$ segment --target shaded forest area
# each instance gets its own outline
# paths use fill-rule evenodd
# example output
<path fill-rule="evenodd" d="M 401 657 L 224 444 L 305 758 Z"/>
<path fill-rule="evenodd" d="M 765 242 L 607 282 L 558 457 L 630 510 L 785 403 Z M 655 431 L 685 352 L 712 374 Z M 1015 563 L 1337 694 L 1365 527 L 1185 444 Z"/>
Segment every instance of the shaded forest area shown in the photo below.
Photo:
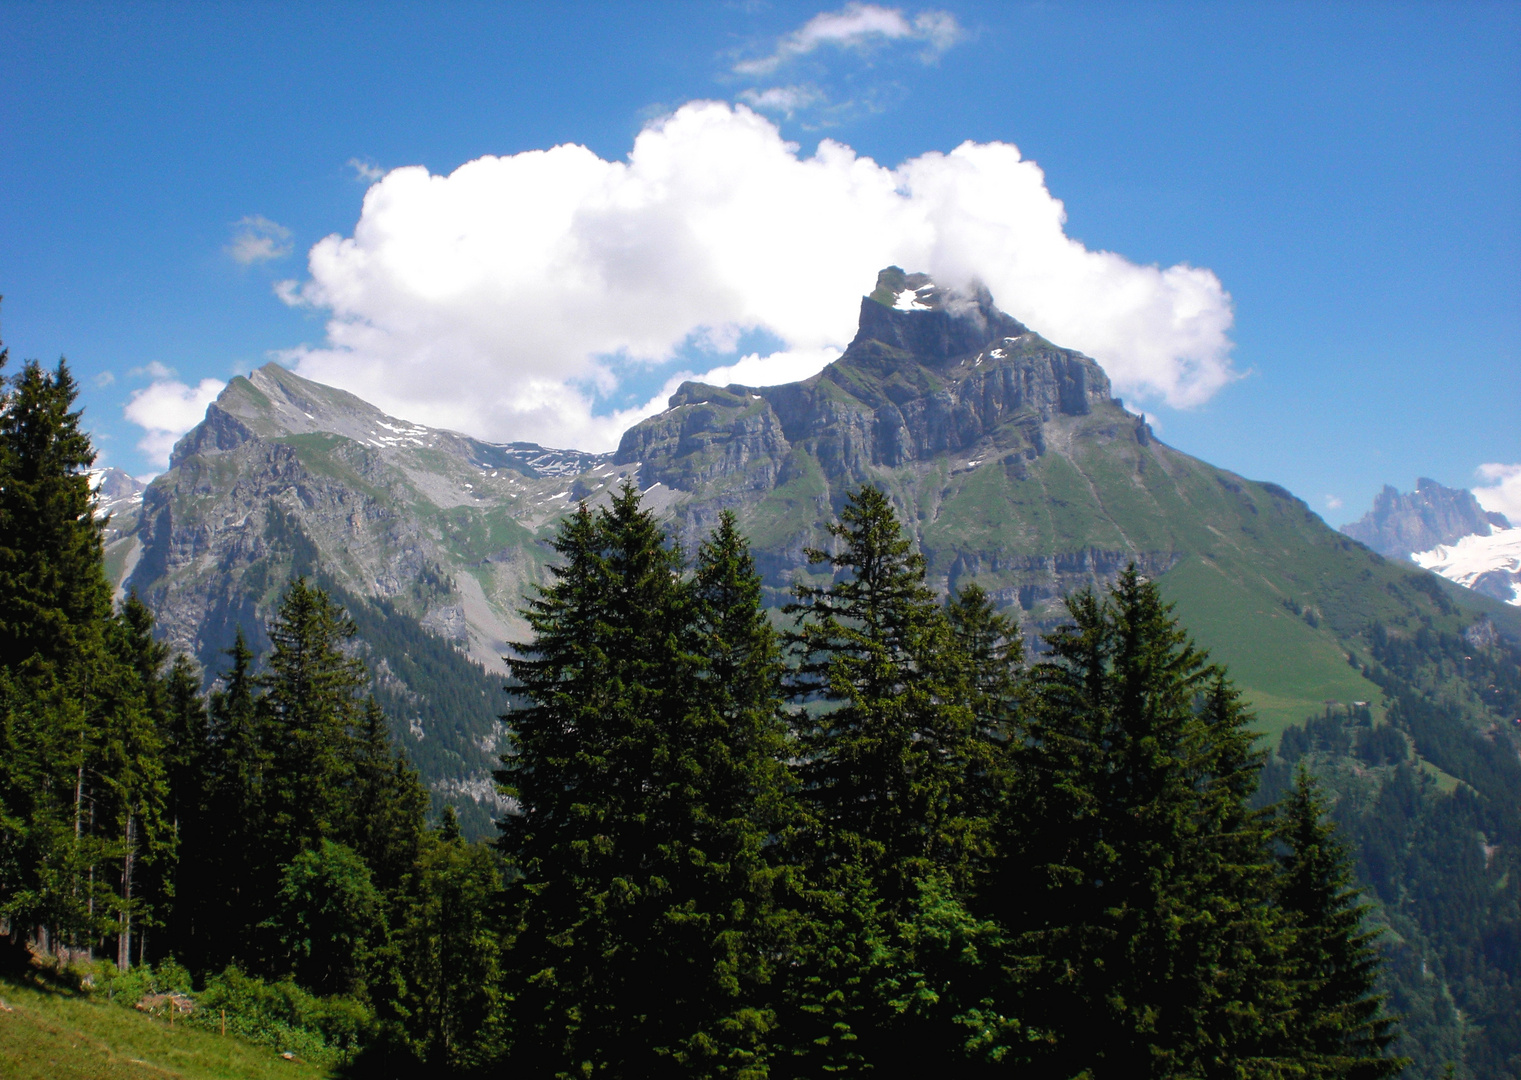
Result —
<path fill-rule="evenodd" d="M 832 550 L 809 552 L 826 584 L 799 586 L 780 633 L 766 614 L 749 548 L 728 514 L 688 560 L 631 489 L 562 523 L 551 583 L 526 601 L 531 634 L 512 663 L 510 745 L 496 779 L 513 804 L 494 843 L 467 843 L 447 809 L 437 822 L 353 651 L 354 623 L 323 589 L 298 578 L 283 593 L 262 659 L 236 645 L 208 697 L 199 671 L 153 642 L 150 613 L 132 598 L 113 610 L 85 470 L 93 460 L 68 371 L 28 365 L 7 384 L 0 428 L 0 896 L 9 964 L 113 994 L 169 989 L 192 993 L 234 1031 L 362 1075 L 687 1076 L 789 1077 L 942 1071 L 1045 1077 L 1374 1077 L 1398 1073 L 1374 933 L 1315 781 L 1302 769 L 1265 805 L 1258 788 L 1265 764 L 1238 693 L 1177 624 L 1155 587 L 1130 568 L 1107 594 L 1077 594 L 1039 661 L 1026 663 L 1017 629 L 974 585 L 940 603 L 884 494 L 862 487 L 831 526 Z"/>

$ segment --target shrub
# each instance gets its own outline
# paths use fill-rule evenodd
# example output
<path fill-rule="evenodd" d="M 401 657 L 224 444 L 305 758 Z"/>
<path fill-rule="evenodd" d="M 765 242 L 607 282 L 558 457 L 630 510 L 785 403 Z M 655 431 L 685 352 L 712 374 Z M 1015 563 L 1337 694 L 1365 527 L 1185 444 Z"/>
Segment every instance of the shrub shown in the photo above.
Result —
<path fill-rule="evenodd" d="M 220 1031 L 225 1018 L 226 1031 L 314 1063 L 335 1064 L 350 1061 L 375 1033 L 375 1019 L 371 1010 L 357 1000 L 343 996 L 317 997 L 288 980 L 269 983 L 231 967 L 207 980 L 204 990 L 196 996 L 197 1007 L 189 1022 L 203 1028 Z"/>

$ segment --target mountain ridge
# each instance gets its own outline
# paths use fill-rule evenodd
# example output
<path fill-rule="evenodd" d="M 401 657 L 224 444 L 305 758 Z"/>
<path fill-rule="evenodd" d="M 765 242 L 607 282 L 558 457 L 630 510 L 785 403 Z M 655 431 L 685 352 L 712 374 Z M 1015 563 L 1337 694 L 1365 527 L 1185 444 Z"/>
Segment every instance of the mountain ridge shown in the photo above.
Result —
<path fill-rule="evenodd" d="M 1249 480 L 1170 448 L 1116 398 L 1096 361 L 1048 342 L 999 309 L 984 289 L 954 290 L 889 267 L 862 301 L 858 334 L 838 361 L 806 381 L 770 387 L 680 385 L 666 410 L 631 427 L 612 455 L 492 443 L 389 416 L 359 398 L 269 365 L 231 383 L 175 448 L 170 468 L 143 491 L 141 507 L 109 544 L 112 571 L 154 608 L 163 636 L 214 674 L 237 629 L 258 645 L 267 613 L 290 573 L 318 571 L 356 605 L 383 605 L 388 618 L 453 645 L 464 681 L 501 676 L 510 643 L 521 636 L 524 591 L 545 579 L 557 522 L 579 502 L 600 503 L 623 482 L 634 482 L 689 552 L 728 509 L 750 536 L 770 607 L 781 607 L 794 584 L 815 574 L 805 549 L 831 543 L 824 529 L 856 486 L 875 483 L 894 499 L 941 592 L 976 582 L 1020 617 L 1030 640 L 1060 619 L 1066 593 L 1107 582 L 1130 561 L 1158 580 L 1191 630 L 1240 681 L 1269 735 L 1331 701 L 1380 701 L 1380 689 L 1361 674 L 1369 621 L 1415 626 L 1422 618 L 1460 633 L 1481 619 L 1521 638 L 1520 615 L 1405 564 L 1403 569 L 1328 527 L 1302 502 L 1277 485 Z M 450 735 L 455 774 L 431 782 L 484 788 L 501 730 L 484 705 Z M 448 720 L 420 703 L 398 718 L 400 738 L 413 749 Z M 397 672 L 407 659 L 377 656 Z"/>

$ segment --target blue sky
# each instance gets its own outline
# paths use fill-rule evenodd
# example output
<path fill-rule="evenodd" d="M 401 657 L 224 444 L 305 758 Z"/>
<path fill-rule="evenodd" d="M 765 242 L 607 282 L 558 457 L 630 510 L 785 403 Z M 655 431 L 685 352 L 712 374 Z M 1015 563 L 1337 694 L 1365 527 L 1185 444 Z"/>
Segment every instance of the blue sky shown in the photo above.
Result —
<path fill-rule="evenodd" d="M 434 388 L 492 411 L 456 414 L 484 434 L 600 438 L 682 371 L 728 370 L 749 352 L 774 373 L 824 362 L 862 291 L 861 260 L 909 241 L 859 232 L 858 259 L 798 249 L 799 296 L 739 297 L 795 269 L 712 270 L 746 256 L 732 219 L 749 211 L 703 183 L 811 176 L 820 139 L 831 139 L 879 166 L 866 180 L 892 188 L 892 168 L 965 144 L 1011 143 L 1044 174 L 1007 212 L 1014 234 L 1061 200 L 1064 223 L 1075 269 L 1040 280 L 1037 243 L 998 280 L 1033 283 L 1024 306 L 994 292 L 1010 312 L 1132 374 L 1127 402 L 1156 418 L 1162 439 L 1214 463 L 1289 487 L 1335 524 L 1360 514 L 1385 481 L 1408 490 L 1419 474 L 1470 487 L 1481 464 L 1521 464 L 1521 4 L 928 4 L 845 9 L 836 4 L 232 4 L 76 5 L 0 2 L 0 332 L 16 360 L 67 356 L 84 384 L 88 417 L 107 462 L 145 475 L 182 423 L 166 393 L 198 407 L 195 391 L 275 358 L 406 401 L 421 349 Z M 598 193 L 637 181 L 646 209 L 571 239 L 622 246 L 595 265 L 632 277 L 605 297 L 531 264 L 553 248 L 523 243 L 438 303 L 430 274 L 408 278 L 407 253 L 475 240 L 477 261 L 536 222 L 535 192 L 560 199 L 560 167 Z M 1127 321 L 1104 306 L 1128 285 L 1155 291 L 1161 317 Z M 960 208 L 923 203 L 884 201 L 882 222 L 921 211 L 949 236 Z M 757 213 L 825 214 L 805 183 L 790 202 L 756 194 Z M 370 210 L 361 207 L 374 178 L 414 165 L 439 178 L 488 154 L 503 160 L 441 182 L 417 171 L 387 176 Z M 1174 332 L 1162 316 L 1197 303 L 1232 320 Z M 370 238 L 309 266 L 308 253 L 325 237 L 353 238 L 364 213 Z M 710 209 L 732 223 L 693 255 L 668 235 L 700 234 Z M 976 270 L 987 256 L 976 237 L 934 257 Z M 967 167 L 1002 183 L 1029 173 L 986 154 Z M 677 170 L 662 203 L 648 194 L 664 152 Z M 156 447 L 122 410 L 155 382 L 133 415 L 161 424 Z M 1095 283 L 1100 250 L 1124 257 L 1114 284 Z M 586 147 L 584 157 L 512 158 L 563 144 Z M 424 422 L 452 418 L 451 402 L 418 399 Z M 817 197 L 852 197 L 844 164 Z M 651 123 L 644 164 L 616 170 Z M 926 164 L 925 192 L 956 164 L 955 156 Z M 792 157 L 765 142 L 770 123 L 798 147 Z M 493 200 L 507 199 L 518 216 L 502 225 Z M 760 116 L 745 121 L 732 107 L 749 100 Z"/>

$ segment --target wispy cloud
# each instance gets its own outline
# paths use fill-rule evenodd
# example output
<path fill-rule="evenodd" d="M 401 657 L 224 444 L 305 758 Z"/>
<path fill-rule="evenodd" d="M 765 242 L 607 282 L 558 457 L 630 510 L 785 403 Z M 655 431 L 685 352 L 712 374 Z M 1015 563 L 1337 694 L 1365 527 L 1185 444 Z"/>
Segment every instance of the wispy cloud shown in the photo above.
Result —
<path fill-rule="evenodd" d="M 910 17 L 902 9 L 888 8 L 873 4 L 852 2 L 838 11 L 821 13 L 808 20 L 802 27 L 778 40 L 772 52 L 766 56 L 737 62 L 732 69 L 735 74 L 749 76 L 769 76 L 790 61 L 808 55 L 825 46 L 863 51 L 891 42 L 914 42 L 922 45 L 918 58 L 925 62 L 932 62 L 964 36 L 960 25 L 951 13 L 937 10 L 924 11 Z"/>
<path fill-rule="evenodd" d="M 141 377 L 146 376 L 155 380 L 167 379 L 177 374 L 176 370 L 156 360 L 144 365 L 130 369 L 128 375 L 134 377 Z"/>
<path fill-rule="evenodd" d="M 746 89 L 739 94 L 741 100 L 755 108 L 767 112 L 780 113 L 790 118 L 799 110 L 825 101 L 824 93 L 813 85 L 775 86 L 764 89 Z"/>
<path fill-rule="evenodd" d="M 289 255 L 293 249 L 290 230 L 262 216 L 255 215 L 242 218 L 234 226 L 234 237 L 225 250 L 235 261 L 245 266 L 260 262 L 272 261 Z"/>
<path fill-rule="evenodd" d="M 354 157 L 349 159 L 347 163 L 355 172 L 357 179 L 367 183 L 373 183 L 381 179 L 385 174 L 385 170 L 371 160 Z"/>

